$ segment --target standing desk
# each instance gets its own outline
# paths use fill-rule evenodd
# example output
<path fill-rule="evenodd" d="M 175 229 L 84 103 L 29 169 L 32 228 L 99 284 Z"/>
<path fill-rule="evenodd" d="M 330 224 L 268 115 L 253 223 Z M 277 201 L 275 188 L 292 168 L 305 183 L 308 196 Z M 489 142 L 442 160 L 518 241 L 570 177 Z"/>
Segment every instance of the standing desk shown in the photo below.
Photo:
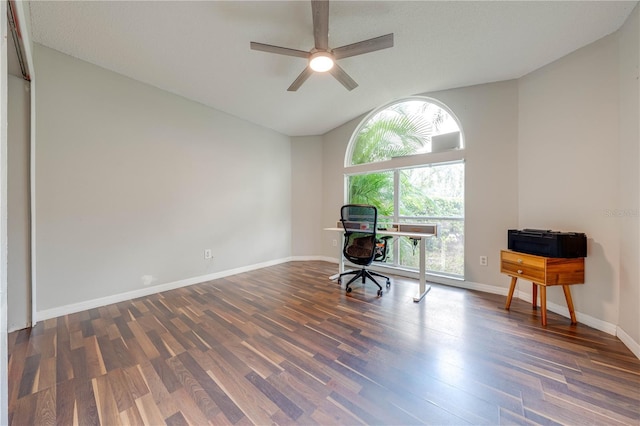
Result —
<path fill-rule="evenodd" d="M 420 302 L 431 288 L 431 286 L 426 284 L 426 238 L 436 236 L 435 227 L 434 225 L 434 232 L 412 232 L 381 230 L 377 230 L 376 234 L 385 236 L 402 237 L 406 237 L 419 240 L 420 259 L 419 264 L 419 291 L 413 298 L 413 302 Z M 343 244 L 339 244 L 339 273 L 331 276 L 330 279 L 333 280 L 337 279 L 345 271 L 344 269 Z M 334 228 L 325 228 L 324 231 L 332 231 L 344 233 L 344 229 L 336 227 Z"/>

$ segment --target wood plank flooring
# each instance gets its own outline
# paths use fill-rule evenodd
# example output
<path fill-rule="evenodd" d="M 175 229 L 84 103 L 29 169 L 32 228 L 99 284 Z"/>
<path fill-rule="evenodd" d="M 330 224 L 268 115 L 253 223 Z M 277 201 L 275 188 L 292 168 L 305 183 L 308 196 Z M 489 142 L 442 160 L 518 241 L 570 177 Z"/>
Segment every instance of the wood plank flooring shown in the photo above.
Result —
<path fill-rule="evenodd" d="M 327 277 L 335 272 L 336 265 L 323 262 L 293 262 L 40 322 L 35 328 L 9 334 L 9 417 L 11 425 L 116 425 L 120 424 L 173 425 L 251 425 L 453 424 L 640 425 L 640 361 L 616 338 L 549 312 L 547 328 L 540 325 L 539 313 L 520 300 L 513 300 L 510 312 L 503 309 L 505 297 L 435 285 L 419 305 L 411 300 L 417 289 L 416 281 L 393 277 L 391 287 L 378 299 L 375 286 L 358 287 L 349 295 Z"/>

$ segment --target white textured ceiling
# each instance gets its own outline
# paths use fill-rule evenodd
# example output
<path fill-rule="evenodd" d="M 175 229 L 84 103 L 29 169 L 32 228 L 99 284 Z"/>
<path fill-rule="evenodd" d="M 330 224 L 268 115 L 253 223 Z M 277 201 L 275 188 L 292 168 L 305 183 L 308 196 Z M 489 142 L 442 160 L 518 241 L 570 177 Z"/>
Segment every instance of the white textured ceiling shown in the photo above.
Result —
<path fill-rule="evenodd" d="M 389 33 L 396 34 L 393 48 L 340 60 L 339 64 L 360 86 L 350 92 L 329 75 L 315 73 L 296 93 L 285 90 L 307 64 L 305 59 L 249 50 L 249 42 L 254 41 L 308 51 L 313 47 L 310 1 L 194 1 L 35 1 L 30 3 L 32 41 L 288 135 L 313 135 L 322 134 L 376 107 L 401 97 L 431 91 L 517 78 L 615 31 L 622 25 L 638 1 L 531 1 L 482 1 L 468 2 L 446 1 L 334 1 L 330 2 L 329 45 L 333 48 Z"/>

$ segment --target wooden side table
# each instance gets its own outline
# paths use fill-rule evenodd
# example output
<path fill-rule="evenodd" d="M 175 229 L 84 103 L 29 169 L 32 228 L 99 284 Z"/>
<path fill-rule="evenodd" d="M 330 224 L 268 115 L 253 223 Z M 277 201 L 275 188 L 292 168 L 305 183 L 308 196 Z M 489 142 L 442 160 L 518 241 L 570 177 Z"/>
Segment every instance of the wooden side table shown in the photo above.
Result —
<path fill-rule="evenodd" d="M 537 288 L 540 287 L 541 312 L 541 321 L 543 326 L 547 326 L 546 303 L 546 286 L 562 285 L 572 324 L 577 323 L 569 285 L 584 283 L 584 258 L 553 258 L 528 254 L 507 250 L 501 250 L 500 272 L 510 276 L 511 281 L 505 309 L 509 309 L 518 278 L 526 279 L 532 282 L 533 308 L 537 309 Z"/>

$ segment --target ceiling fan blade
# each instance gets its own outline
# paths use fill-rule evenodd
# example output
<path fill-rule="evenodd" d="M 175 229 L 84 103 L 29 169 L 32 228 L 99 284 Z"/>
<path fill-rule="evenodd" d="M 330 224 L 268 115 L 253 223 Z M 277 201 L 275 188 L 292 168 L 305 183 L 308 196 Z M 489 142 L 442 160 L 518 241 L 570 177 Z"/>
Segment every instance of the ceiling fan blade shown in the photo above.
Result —
<path fill-rule="evenodd" d="M 329 30 L 328 26 L 329 12 L 329 0 L 312 0 L 312 7 L 313 25 L 315 48 L 319 50 L 328 50 L 328 34 Z"/>
<path fill-rule="evenodd" d="M 338 66 L 335 62 L 333 66 L 328 72 L 333 75 L 342 85 L 350 91 L 359 86 L 342 68 Z"/>
<path fill-rule="evenodd" d="M 387 48 L 393 47 L 394 41 L 393 33 L 389 34 L 366 40 L 352 44 L 343 46 L 332 50 L 335 59 L 340 59 L 363 54 Z"/>
<path fill-rule="evenodd" d="M 287 90 L 288 91 L 297 91 L 300 86 L 305 82 L 314 71 L 309 67 L 307 66 L 302 72 L 290 86 Z"/>
<path fill-rule="evenodd" d="M 309 56 L 309 52 L 293 49 L 282 47 L 265 44 L 256 42 L 250 42 L 250 48 L 253 50 L 261 51 L 289 56 L 308 58 Z"/>

